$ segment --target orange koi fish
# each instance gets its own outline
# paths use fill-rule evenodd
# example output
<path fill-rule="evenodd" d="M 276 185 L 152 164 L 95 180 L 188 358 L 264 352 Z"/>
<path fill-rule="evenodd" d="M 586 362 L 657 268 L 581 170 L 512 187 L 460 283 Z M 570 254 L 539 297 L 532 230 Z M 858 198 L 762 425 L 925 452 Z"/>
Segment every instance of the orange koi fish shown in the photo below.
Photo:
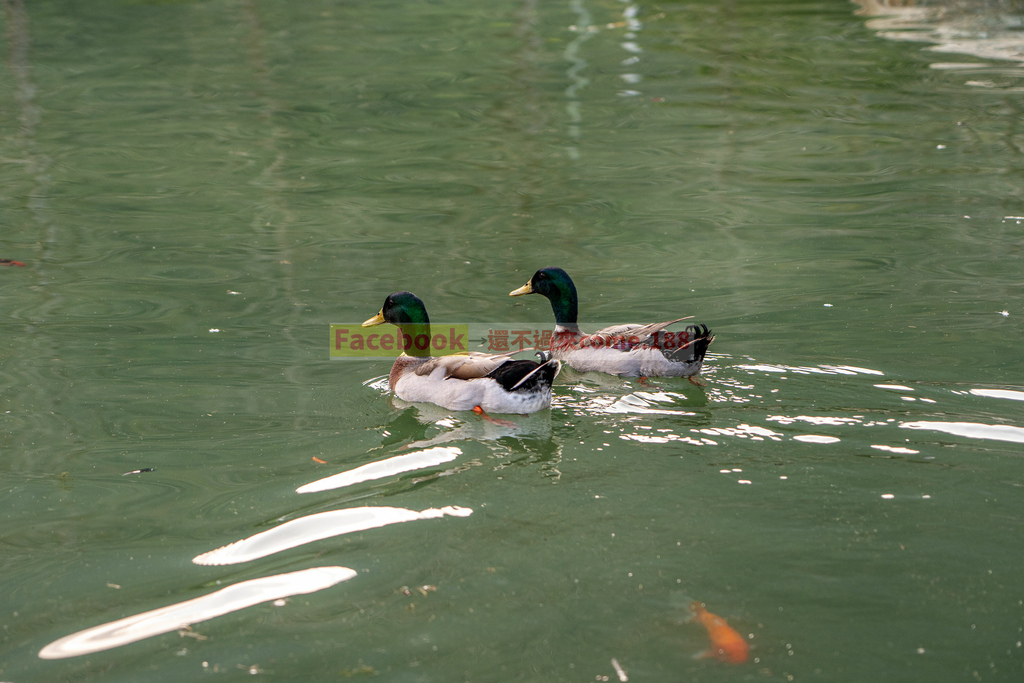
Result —
<path fill-rule="evenodd" d="M 735 664 L 740 664 L 748 661 L 749 651 L 748 644 L 741 634 L 727 624 L 726 620 L 715 614 L 708 612 L 700 602 L 696 601 L 691 603 L 690 608 L 695 620 L 699 621 L 706 629 L 711 640 L 711 648 L 702 654 L 701 657 L 714 657 L 724 662 Z"/>
<path fill-rule="evenodd" d="M 22 262 L 4 258 L 0 258 L 0 266 L 9 266 L 24 267 L 27 265 Z"/>

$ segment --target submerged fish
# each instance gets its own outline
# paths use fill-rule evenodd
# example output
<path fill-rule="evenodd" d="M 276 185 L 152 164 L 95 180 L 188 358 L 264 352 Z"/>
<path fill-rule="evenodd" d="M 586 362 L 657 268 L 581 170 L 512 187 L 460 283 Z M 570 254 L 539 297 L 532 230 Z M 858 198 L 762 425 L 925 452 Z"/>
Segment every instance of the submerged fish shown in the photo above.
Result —
<path fill-rule="evenodd" d="M 699 657 L 714 657 L 724 662 L 736 664 L 744 663 L 748 660 L 749 652 L 748 644 L 741 634 L 727 624 L 725 619 L 715 614 L 708 612 L 700 602 L 695 601 L 690 604 L 690 609 L 695 619 L 705 627 L 711 640 L 711 647 Z"/>

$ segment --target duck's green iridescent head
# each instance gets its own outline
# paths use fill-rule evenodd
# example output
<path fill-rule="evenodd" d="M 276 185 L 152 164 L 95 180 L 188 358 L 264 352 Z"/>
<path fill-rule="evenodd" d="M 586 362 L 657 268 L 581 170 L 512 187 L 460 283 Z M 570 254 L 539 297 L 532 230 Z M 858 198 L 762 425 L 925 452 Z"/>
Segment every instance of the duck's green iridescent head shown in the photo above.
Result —
<path fill-rule="evenodd" d="M 407 291 L 400 291 L 392 294 L 387 297 L 379 313 L 374 317 L 362 323 L 363 328 L 382 324 L 386 322 L 397 325 L 406 325 L 410 324 L 425 325 L 430 323 L 424 304 L 417 296 Z"/>
<path fill-rule="evenodd" d="M 570 277 L 563 269 L 556 267 L 548 267 L 538 270 L 527 284 L 511 292 L 509 296 L 519 296 L 533 293 L 540 294 L 549 299 L 557 324 L 576 325 L 578 316 L 578 302 L 576 289 Z"/>

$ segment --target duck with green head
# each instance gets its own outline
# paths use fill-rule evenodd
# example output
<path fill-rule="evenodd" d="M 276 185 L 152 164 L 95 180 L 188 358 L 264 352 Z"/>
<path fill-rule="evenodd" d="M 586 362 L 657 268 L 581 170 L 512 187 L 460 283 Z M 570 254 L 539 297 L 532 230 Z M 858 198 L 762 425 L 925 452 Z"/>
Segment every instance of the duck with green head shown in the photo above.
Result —
<path fill-rule="evenodd" d="M 559 360 L 551 359 L 544 363 L 510 358 L 512 354 L 498 355 L 475 353 L 431 357 L 426 351 L 423 355 L 411 356 L 404 353 L 396 359 L 389 375 L 389 387 L 400 399 L 411 402 L 430 402 L 451 410 L 472 410 L 477 408 L 486 412 L 527 414 L 550 407 L 552 392 L 551 386 L 561 367 Z M 397 325 L 405 333 L 415 336 L 428 330 L 430 322 L 424 303 L 412 293 L 403 291 L 388 295 L 379 314 L 361 324 L 366 327 L 387 323 Z"/>
<path fill-rule="evenodd" d="M 663 376 L 692 377 L 700 373 L 707 348 L 714 338 L 707 326 L 702 324 L 688 325 L 683 331 L 671 332 L 665 328 L 686 318 L 651 324 L 627 324 L 608 327 L 589 334 L 581 332 L 578 323 L 578 299 L 575 284 L 562 268 L 550 267 L 538 270 L 526 285 L 511 292 L 510 296 L 540 294 L 550 301 L 556 323 L 551 342 L 550 351 L 553 358 L 561 360 L 580 372 L 597 371 L 621 376 L 642 377 Z"/>

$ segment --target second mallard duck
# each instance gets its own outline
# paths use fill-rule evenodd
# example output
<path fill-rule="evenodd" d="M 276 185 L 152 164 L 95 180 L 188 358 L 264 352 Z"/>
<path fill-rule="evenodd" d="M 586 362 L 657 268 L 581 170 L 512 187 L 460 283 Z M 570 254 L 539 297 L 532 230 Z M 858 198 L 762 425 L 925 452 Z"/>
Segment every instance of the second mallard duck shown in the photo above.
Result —
<path fill-rule="evenodd" d="M 664 376 L 691 377 L 700 373 L 707 348 L 714 338 L 706 325 L 689 325 L 682 332 L 668 332 L 665 328 L 686 318 L 651 324 L 625 324 L 605 328 L 591 334 L 581 332 L 578 325 L 578 300 L 575 285 L 567 273 L 559 267 L 548 267 L 537 271 L 526 285 L 511 292 L 510 297 L 536 293 L 549 298 L 556 321 L 550 348 L 553 358 L 562 360 L 580 372 L 596 371 L 623 376 L 639 377 Z"/>
<path fill-rule="evenodd" d="M 552 392 L 551 386 L 561 367 L 560 361 L 552 359 L 544 363 L 512 359 L 511 354 L 498 355 L 471 353 L 435 357 L 402 355 L 397 358 L 389 374 L 389 387 L 400 399 L 412 402 L 430 402 L 451 410 L 472 410 L 477 407 L 486 412 L 528 414 L 550 407 Z M 381 310 L 376 316 L 362 323 L 364 328 L 389 322 L 405 329 L 425 329 L 430 325 L 424 303 L 411 292 L 396 292 L 387 297 Z"/>

